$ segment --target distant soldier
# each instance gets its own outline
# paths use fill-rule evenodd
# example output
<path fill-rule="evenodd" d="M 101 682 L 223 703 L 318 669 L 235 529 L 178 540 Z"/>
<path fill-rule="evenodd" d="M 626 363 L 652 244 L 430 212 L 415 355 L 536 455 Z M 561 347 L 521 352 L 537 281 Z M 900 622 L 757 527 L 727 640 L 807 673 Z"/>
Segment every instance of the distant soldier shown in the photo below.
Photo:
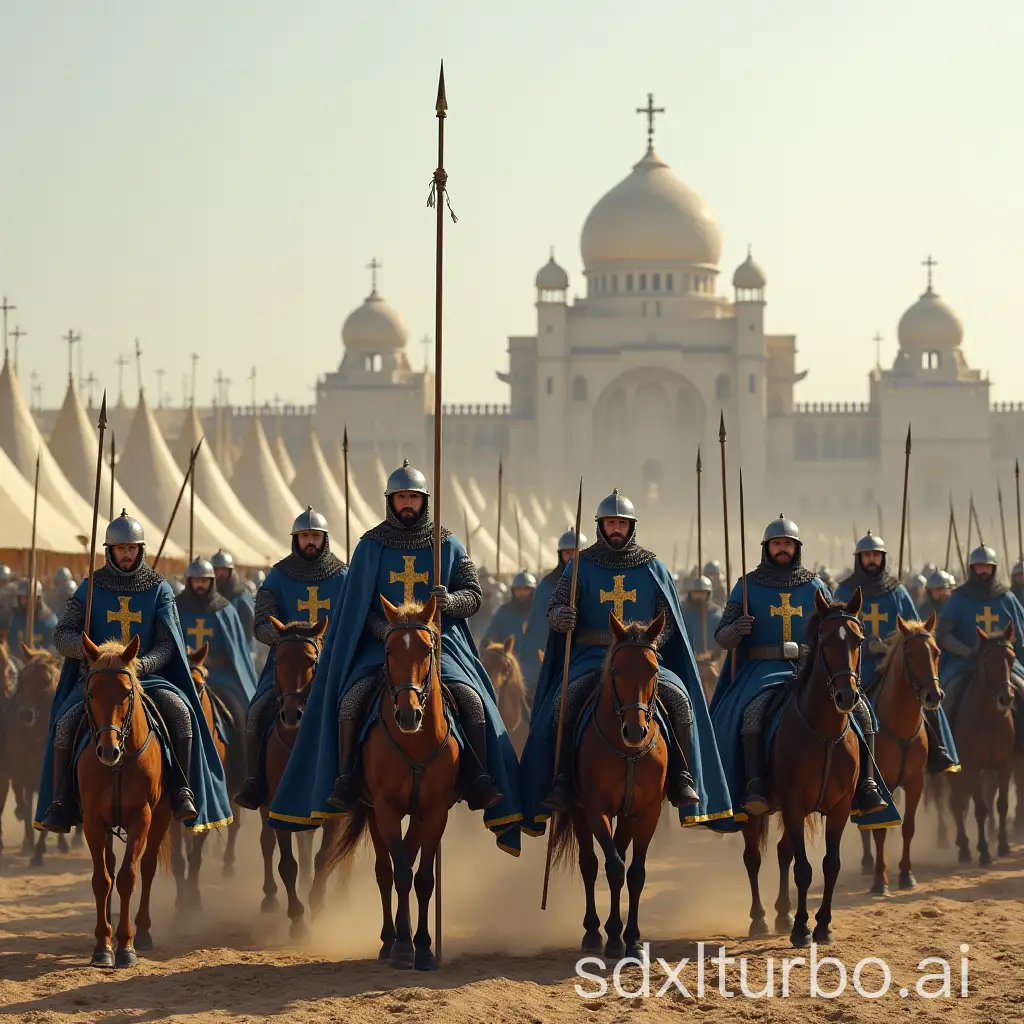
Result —
<path fill-rule="evenodd" d="M 915 607 L 920 604 L 924 597 L 927 584 L 927 579 L 925 575 L 914 573 L 909 573 L 906 579 L 905 587 Z"/>
<path fill-rule="evenodd" d="M 45 594 L 45 600 L 50 609 L 59 619 L 62 614 L 67 601 L 74 593 L 77 588 L 77 583 L 68 567 L 61 567 L 56 571 L 51 586 Z"/>
<path fill-rule="evenodd" d="M 1024 603 L 1024 563 L 1018 561 L 1014 564 L 1011 579 L 1011 589 L 1018 600 Z"/>
<path fill-rule="evenodd" d="M 699 661 L 705 655 L 718 656 L 722 651 L 714 641 L 714 636 L 722 615 L 721 609 L 715 608 L 711 605 L 713 589 L 712 581 L 705 576 L 701 575 L 690 580 L 687 586 L 685 601 L 682 607 L 684 624 L 693 650 Z"/>
<path fill-rule="evenodd" d="M 216 591 L 233 605 L 239 617 L 248 647 L 252 649 L 254 637 L 254 626 L 255 604 L 253 593 L 235 569 L 233 556 L 219 548 L 210 560 L 216 576 Z"/>
<path fill-rule="evenodd" d="M 720 562 L 715 558 L 705 563 L 702 569 L 702 575 L 708 578 L 712 585 L 712 595 L 711 600 L 713 605 L 723 609 L 726 602 L 726 583 Z"/>
<path fill-rule="evenodd" d="M 57 618 L 43 600 L 39 583 L 35 582 L 35 605 L 32 638 L 26 635 L 29 602 L 30 584 L 29 580 L 20 580 L 17 585 L 17 593 L 16 606 L 12 609 L 8 636 L 9 648 L 17 657 L 21 657 L 19 644 L 23 642 L 30 648 L 43 648 L 54 651 L 54 630 L 58 622 Z"/>
<path fill-rule="evenodd" d="M 504 642 L 509 636 L 515 636 L 515 652 L 519 657 L 521 665 L 525 652 L 520 650 L 521 644 L 529 623 L 537 585 L 536 576 L 524 570 L 517 573 L 511 582 L 511 598 L 495 611 L 485 631 L 481 646 L 494 641 Z"/>
<path fill-rule="evenodd" d="M 925 594 L 918 608 L 918 615 L 922 621 L 926 620 L 933 611 L 939 617 L 956 584 L 954 577 L 946 571 L 936 569 L 927 577 Z"/>

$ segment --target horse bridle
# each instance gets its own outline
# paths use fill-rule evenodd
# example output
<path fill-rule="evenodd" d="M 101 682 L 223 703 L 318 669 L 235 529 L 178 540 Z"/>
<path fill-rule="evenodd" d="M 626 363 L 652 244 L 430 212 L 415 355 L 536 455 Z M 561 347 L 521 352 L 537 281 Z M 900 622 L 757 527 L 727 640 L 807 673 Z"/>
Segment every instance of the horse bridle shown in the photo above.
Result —
<path fill-rule="evenodd" d="M 107 765 L 111 769 L 120 767 L 127 753 L 124 738 L 124 728 L 130 726 L 133 718 L 135 701 L 136 683 L 127 667 L 118 668 L 110 667 L 91 667 L 85 675 L 85 710 L 92 743 L 96 745 L 103 732 L 112 732 L 119 749 L 119 755 L 113 764 Z M 120 676 L 127 676 L 131 682 L 127 697 L 127 708 L 120 728 L 114 725 L 98 726 L 92 711 L 91 702 L 92 696 L 89 684 L 91 677 L 102 674 Z M 152 734 L 151 730 L 146 740 L 138 749 L 130 754 L 133 758 L 139 756 L 148 744 Z"/>
<path fill-rule="evenodd" d="M 924 639 L 926 646 L 930 640 L 934 640 L 933 633 L 915 633 L 907 636 L 903 646 L 902 658 L 904 673 L 913 693 L 920 701 L 925 686 L 929 683 L 934 683 L 938 689 L 940 685 L 938 676 L 934 671 L 930 676 L 919 679 L 913 673 L 909 660 L 909 647 L 910 641 L 916 638 Z"/>
<path fill-rule="evenodd" d="M 651 731 L 654 709 L 657 700 L 660 672 L 655 676 L 654 687 L 650 702 L 646 704 L 639 701 L 627 704 L 623 704 L 619 698 L 617 691 L 616 682 L 618 672 L 614 665 L 614 660 L 619 651 L 625 648 L 643 649 L 652 651 L 657 661 L 657 647 L 652 643 L 626 640 L 616 643 L 612 649 L 609 660 L 610 685 L 613 710 L 620 724 L 624 726 L 624 716 L 626 712 L 634 710 L 647 716 L 647 728 L 644 735 Z"/>
<path fill-rule="evenodd" d="M 826 679 L 826 686 L 830 697 L 834 702 L 838 693 L 838 688 L 835 684 L 835 680 L 849 676 L 853 681 L 855 690 L 859 692 L 861 676 L 859 662 L 856 670 L 847 667 L 833 673 L 825 657 L 824 650 L 824 642 L 822 636 L 822 628 L 826 622 L 837 619 L 843 622 L 854 624 L 860 629 L 860 621 L 857 617 L 844 610 L 835 609 L 823 616 L 818 625 L 816 643 L 818 658 Z"/>
<path fill-rule="evenodd" d="M 279 638 L 278 645 L 289 643 L 300 643 L 313 649 L 313 674 L 315 678 L 322 650 L 322 643 L 319 638 L 309 637 L 296 634 L 289 634 Z M 275 657 L 275 679 L 276 701 L 279 709 L 287 698 L 296 698 L 304 705 L 308 699 L 312 686 L 312 680 L 305 686 L 298 690 L 282 691 L 277 684 L 277 672 L 278 664 Z"/>
<path fill-rule="evenodd" d="M 383 639 L 385 656 L 383 669 L 384 677 L 393 707 L 397 712 L 397 699 L 400 694 L 407 690 L 416 695 L 422 707 L 426 707 L 432 688 L 435 658 L 439 658 L 438 646 L 439 638 L 429 626 L 421 623 L 401 623 L 389 625 Z M 387 646 L 389 637 L 393 634 L 400 633 L 418 632 L 427 633 L 430 638 L 430 650 L 426 680 L 422 687 L 410 682 L 395 686 L 390 670 Z"/>
<path fill-rule="evenodd" d="M 998 696 L 998 687 L 994 686 L 985 665 L 984 658 L 986 652 L 998 648 L 1008 650 L 1015 658 L 1015 651 L 1012 643 L 1005 639 L 996 640 L 991 639 L 979 647 L 976 657 L 977 666 L 983 670 L 982 674 L 988 687 L 994 694 Z M 1010 679 L 1007 681 L 1012 695 L 1013 691 L 1012 671 L 1011 667 Z M 1003 684 L 1000 679 L 999 685 Z"/>

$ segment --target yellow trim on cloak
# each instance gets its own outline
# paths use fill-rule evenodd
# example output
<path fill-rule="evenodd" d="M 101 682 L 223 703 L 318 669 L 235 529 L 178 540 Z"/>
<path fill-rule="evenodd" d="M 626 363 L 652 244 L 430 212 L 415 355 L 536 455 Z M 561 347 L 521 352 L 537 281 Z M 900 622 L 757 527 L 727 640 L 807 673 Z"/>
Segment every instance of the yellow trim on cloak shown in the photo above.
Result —
<path fill-rule="evenodd" d="M 680 820 L 681 827 L 689 827 L 695 825 L 704 824 L 711 821 L 731 818 L 735 817 L 732 810 L 730 809 L 725 811 L 712 814 L 703 815 L 687 816 Z"/>
<path fill-rule="evenodd" d="M 233 815 L 229 815 L 227 818 L 219 821 L 191 826 L 186 825 L 185 828 L 194 834 L 200 834 L 218 828 L 229 826 L 233 821 Z"/>
<path fill-rule="evenodd" d="M 270 812 L 268 816 L 273 819 L 297 824 L 302 824 L 317 825 L 319 828 L 319 823 L 310 818 L 280 814 L 281 813 Z"/>

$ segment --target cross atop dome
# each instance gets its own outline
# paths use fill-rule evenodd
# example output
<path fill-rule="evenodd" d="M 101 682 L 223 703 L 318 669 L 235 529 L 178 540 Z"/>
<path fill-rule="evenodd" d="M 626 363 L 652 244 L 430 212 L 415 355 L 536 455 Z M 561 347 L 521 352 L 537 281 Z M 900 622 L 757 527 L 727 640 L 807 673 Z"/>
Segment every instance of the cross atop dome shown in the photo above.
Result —
<path fill-rule="evenodd" d="M 933 294 L 933 273 L 932 273 L 934 266 L 938 265 L 931 255 L 929 254 L 926 260 L 921 263 L 927 268 L 927 289 L 926 294 Z"/>
<path fill-rule="evenodd" d="M 636 108 L 636 113 L 647 115 L 647 129 L 648 151 L 653 150 L 654 123 L 655 115 L 665 113 L 665 107 L 654 107 L 653 93 L 648 93 L 647 100 L 647 106 L 643 108 Z"/>
<path fill-rule="evenodd" d="M 382 265 L 374 256 L 366 267 L 366 268 L 371 270 L 371 293 L 375 295 L 377 291 L 377 270 L 382 268 Z"/>

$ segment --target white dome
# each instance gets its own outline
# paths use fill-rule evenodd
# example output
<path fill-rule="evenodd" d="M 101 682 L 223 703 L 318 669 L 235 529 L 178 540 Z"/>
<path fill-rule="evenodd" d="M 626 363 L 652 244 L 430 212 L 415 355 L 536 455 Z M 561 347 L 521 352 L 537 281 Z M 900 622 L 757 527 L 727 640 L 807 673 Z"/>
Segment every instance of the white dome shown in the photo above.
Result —
<path fill-rule="evenodd" d="M 349 315 L 342 328 L 342 339 L 346 349 L 364 349 L 376 352 L 404 348 L 407 340 L 407 330 L 399 313 L 377 294 L 375 289 L 360 306 Z"/>
<path fill-rule="evenodd" d="M 653 149 L 649 148 L 647 153 L 627 177 L 602 197 L 590 212 L 582 230 L 581 247 L 585 267 L 589 271 L 602 264 L 687 264 L 716 267 L 721 254 L 721 237 L 711 211 L 700 197 L 680 181 Z"/>
<path fill-rule="evenodd" d="M 569 286 L 568 273 L 555 260 L 552 252 L 548 262 L 537 272 L 535 283 L 537 289 L 543 291 L 552 291 L 567 290 Z"/>
<path fill-rule="evenodd" d="M 898 329 L 899 344 L 902 348 L 928 351 L 957 348 L 963 339 L 963 325 L 956 313 L 932 291 L 930 285 L 924 294 L 904 313 L 899 322 Z"/>
<path fill-rule="evenodd" d="M 756 290 L 765 288 L 766 281 L 763 269 L 752 257 L 748 249 L 748 254 L 743 263 L 738 266 L 733 276 L 733 288 L 744 290 Z"/>

